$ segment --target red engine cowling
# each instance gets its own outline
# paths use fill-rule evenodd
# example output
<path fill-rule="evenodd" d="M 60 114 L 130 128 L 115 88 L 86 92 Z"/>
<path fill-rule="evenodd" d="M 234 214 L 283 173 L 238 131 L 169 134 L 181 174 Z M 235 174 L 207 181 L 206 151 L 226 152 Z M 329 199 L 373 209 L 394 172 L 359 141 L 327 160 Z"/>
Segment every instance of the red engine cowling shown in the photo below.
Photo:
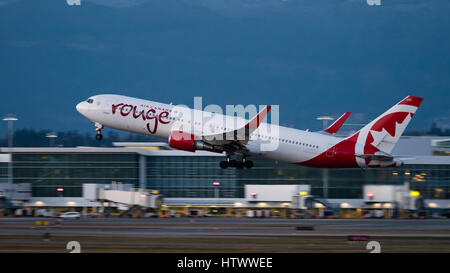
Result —
<path fill-rule="evenodd" d="M 169 146 L 176 149 L 193 152 L 195 151 L 195 135 L 181 131 L 173 131 L 170 136 L 169 139 Z"/>

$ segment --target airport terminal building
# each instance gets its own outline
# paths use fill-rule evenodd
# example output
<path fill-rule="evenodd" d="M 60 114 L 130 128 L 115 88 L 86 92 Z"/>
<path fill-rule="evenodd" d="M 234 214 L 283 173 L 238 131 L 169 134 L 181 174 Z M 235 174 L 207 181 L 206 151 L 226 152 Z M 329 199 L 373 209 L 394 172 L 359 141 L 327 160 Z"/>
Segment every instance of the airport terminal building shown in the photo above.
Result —
<path fill-rule="evenodd" d="M 38 148 L 0 148 L 0 191 L 14 200 L 24 202 L 27 206 L 86 207 L 97 206 L 95 200 L 88 200 L 83 192 L 85 184 L 122 184 L 131 185 L 136 188 L 156 190 L 163 196 L 165 205 L 205 205 L 232 206 L 249 200 L 246 185 L 308 185 L 309 195 L 326 200 L 347 200 L 350 205 L 353 200 L 364 200 L 363 185 L 402 185 L 407 184 L 412 191 L 419 192 L 421 196 L 435 207 L 445 209 L 450 207 L 450 150 L 447 138 L 425 136 L 427 137 L 402 137 L 392 153 L 396 155 L 407 156 L 403 167 L 371 169 L 319 169 L 256 158 L 252 158 L 255 164 L 252 169 L 220 168 L 218 163 L 223 159 L 223 155 L 206 152 L 192 153 L 170 149 L 166 143 L 115 143 L 115 147 L 104 148 L 84 147 L 68 148 L 60 147 Z M 6 185 L 16 185 L 14 190 L 8 192 Z"/>

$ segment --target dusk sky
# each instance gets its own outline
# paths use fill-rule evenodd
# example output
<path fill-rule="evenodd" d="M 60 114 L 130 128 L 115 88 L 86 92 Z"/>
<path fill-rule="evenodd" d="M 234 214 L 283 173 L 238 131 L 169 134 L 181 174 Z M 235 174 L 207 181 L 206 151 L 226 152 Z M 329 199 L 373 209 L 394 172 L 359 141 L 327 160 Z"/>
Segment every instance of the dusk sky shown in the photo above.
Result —
<path fill-rule="evenodd" d="M 228 104 L 280 104 L 280 124 L 303 129 L 319 130 L 322 124 L 314 118 L 325 113 L 336 117 L 347 111 L 353 112 L 348 123 L 366 123 L 408 95 L 421 96 L 425 98 L 408 129 L 428 129 L 433 121 L 448 129 L 450 124 L 450 0 L 381 0 L 381 6 L 370 6 L 363 0 L 81 0 L 81 6 L 70 6 L 63 0 L 0 0 L 0 116 L 14 112 L 19 118 L 14 127 L 56 130 L 76 130 L 82 132 L 94 132 L 93 125 L 75 110 L 75 105 L 91 95 L 113 93 L 169 103 L 193 105 L 193 96 L 202 96 L 204 104 L 217 104 L 224 107 Z M 6 136 L 6 122 L 0 124 L 0 137 Z"/>

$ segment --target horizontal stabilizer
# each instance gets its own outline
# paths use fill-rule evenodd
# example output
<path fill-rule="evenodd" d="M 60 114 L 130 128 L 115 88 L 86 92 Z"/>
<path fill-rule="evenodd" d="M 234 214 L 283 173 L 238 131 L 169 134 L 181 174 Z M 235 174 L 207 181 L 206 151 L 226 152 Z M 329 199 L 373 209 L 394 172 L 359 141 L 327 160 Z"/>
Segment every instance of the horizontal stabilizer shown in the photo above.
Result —
<path fill-rule="evenodd" d="M 367 154 L 363 154 L 361 155 L 355 155 L 358 157 L 365 159 L 375 160 L 380 161 L 393 161 L 394 157 L 390 155 L 385 155 Z"/>
<path fill-rule="evenodd" d="M 408 161 L 415 160 L 418 158 L 414 156 L 400 156 L 396 155 L 395 158 L 402 161 Z"/>

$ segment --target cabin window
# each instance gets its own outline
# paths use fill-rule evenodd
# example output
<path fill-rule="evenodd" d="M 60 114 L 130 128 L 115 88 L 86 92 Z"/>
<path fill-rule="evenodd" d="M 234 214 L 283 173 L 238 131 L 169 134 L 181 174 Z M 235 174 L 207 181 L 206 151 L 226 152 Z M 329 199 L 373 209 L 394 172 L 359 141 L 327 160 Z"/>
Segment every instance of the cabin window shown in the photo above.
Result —
<path fill-rule="evenodd" d="M 87 102 L 91 104 L 95 101 L 92 99 L 88 99 Z"/>

